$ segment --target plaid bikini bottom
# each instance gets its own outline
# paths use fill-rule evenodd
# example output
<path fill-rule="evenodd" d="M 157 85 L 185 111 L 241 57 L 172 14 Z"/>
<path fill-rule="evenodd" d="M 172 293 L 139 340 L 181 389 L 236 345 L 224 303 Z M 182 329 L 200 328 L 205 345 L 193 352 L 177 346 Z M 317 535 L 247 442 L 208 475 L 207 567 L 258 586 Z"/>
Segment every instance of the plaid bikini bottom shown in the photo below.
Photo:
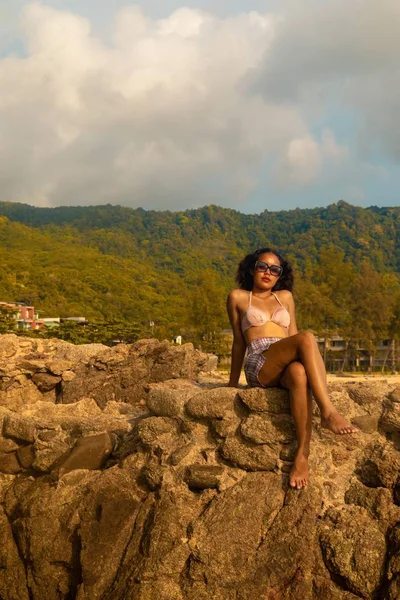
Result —
<path fill-rule="evenodd" d="M 258 380 L 258 374 L 266 359 L 262 353 L 266 351 L 272 344 L 282 339 L 278 337 L 262 337 L 250 342 L 247 348 L 247 358 L 244 367 L 245 374 L 247 382 L 250 387 L 266 387 Z"/>

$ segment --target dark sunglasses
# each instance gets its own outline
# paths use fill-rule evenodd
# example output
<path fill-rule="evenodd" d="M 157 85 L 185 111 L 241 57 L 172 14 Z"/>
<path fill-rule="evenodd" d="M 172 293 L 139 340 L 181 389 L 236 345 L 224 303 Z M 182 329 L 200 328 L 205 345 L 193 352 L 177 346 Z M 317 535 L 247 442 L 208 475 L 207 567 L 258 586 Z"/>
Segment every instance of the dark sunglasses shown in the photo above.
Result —
<path fill-rule="evenodd" d="M 268 269 L 270 273 L 270 274 L 277 277 L 281 276 L 283 272 L 283 270 L 282 266 L 273 264 L 274 265 L 268 265 L 266 262 L 257 260 L 255 264 L 255 272 L 263 273 L 267 272 Z"/>

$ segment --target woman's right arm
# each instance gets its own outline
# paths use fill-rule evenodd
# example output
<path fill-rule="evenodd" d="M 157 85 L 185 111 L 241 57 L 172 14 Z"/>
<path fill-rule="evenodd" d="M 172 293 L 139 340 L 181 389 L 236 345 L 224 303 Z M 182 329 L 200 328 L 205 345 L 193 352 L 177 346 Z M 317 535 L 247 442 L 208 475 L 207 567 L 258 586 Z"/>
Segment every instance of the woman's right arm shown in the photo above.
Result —
<path fill-rule="evenodd" d="M 231 387 L 237 387 L 239 382 L 242 367 L 246 349 L 246 343 L 241 330 L 240 321 L 240 317 L 237 302 L 238 290 L 233 290 L 229 295 L 227 301 L 227 310 L 233 332 L 233 338 L 231 362 L 230 376 L 228 385 Z"/>

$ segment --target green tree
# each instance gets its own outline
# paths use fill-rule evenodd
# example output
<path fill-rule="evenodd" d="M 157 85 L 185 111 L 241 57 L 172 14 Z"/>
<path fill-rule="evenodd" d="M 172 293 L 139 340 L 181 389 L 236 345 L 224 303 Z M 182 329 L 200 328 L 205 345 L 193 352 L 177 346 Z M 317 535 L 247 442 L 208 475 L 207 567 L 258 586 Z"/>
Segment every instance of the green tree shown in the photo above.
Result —
<path fill-rule="evenodd" d="M 188 296 L 188 302 L 187 325 L 189 331 L 194 342 L 205 351 L 213 352 L 218 354 L 221 348 L 222 338 L 221 333 L 223 328 L 228 326 L 225 306 L 226 298 L 226 290 L 221 284 L 218 277 L 215 273 L 208 269 L 199 273 L 192 291 Z"/>
<path fill-rule="evenodd" d="M 0 334 L 9 333 L 16 333 L 16 316 L 17 312 L 13 309 L 9 307 L 2 305 L 0 308 Z"/>
<path fill-rule="evenodd" d="M 392 312 L 392 302 L 390 297 L 387 292 L 391 282 L 374 270 L 370 262 L 364 261 L 361 265 L 358 273 L 351 283 L 350 287 L 351 297 L 349 308 L 351 315 L 351 326 L 346 326 L 348 336 L 356 340 L 367 344 L 372 343 L 378 339 L 382 339 L 388 336 Z"/>
<path fill-rule="evenodd" d="M 301 279 L 296 285 L 296 318 L 299 330 L 303 330 L 307 329 L 311 330 L 319 336 L 326 337 L 336 333 L 338 329 L 338 325 L 341 320 L 341 310 L 331 297 L 326 296 L 319 287 L 310 282 Z"/>
<path fill-rule="evenodd" d="M 42 330 L 38 335 L 48 338 L 58 338 L 76 344 L 101 343 L 101 344 L 110 345 L 121 342 L 126 343 L 134 343 L 139 337 L 139 329 L 137 325 L 133 324 L 130 325 L 123 322 L 104 322 L 82 323 L 71 321 L 65 321 L 61 323 L 60 327 Z"/>

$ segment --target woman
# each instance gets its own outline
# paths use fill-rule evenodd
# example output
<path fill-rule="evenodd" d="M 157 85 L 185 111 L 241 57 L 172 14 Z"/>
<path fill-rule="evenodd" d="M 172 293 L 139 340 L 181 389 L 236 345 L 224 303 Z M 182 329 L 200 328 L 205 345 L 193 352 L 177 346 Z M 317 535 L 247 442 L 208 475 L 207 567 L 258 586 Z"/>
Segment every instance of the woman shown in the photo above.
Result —
<path fill-rule="evenodd" d="M 292 268 L 282 256 L 270 248 L 263 248 L 246 256 L 239 266 L 236 279 L 240 287 L 228 295 L 227 308 L 233 331 L 232 359 L 229 386 L 237 387 L 245 354 L 247 348 L 245 371 L 248 384 L 253 387 L 265 387 L 282 386 L 289 390 L 291 410 L 297 434 L 298 446 L 289 480 L 291 486 L 300 489 L 307 486 L 309 477 L 308 465 L 312 420 L 312 395 L 318 404 L 321 415 L 321 425 L 337 434 L 355 433 L 359 431 L 336 411 L 328 396 L 325 369 L 314 335 L 309 332 L 299 333 L 296 325 L 294 300 L 292 294 L 293 281 Z"/>

